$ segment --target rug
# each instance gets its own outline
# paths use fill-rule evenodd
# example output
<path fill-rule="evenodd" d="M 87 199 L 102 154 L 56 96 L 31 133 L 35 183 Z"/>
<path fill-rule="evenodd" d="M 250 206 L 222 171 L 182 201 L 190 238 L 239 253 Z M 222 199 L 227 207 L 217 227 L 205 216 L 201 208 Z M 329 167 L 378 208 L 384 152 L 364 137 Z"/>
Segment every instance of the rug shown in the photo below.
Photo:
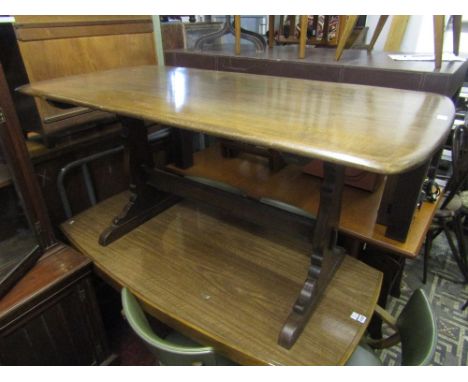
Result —
<path fill-rule="evenodd" d="M 407 260 L 401 285 L 401 298 L 390 297 L 386 308 L 393 316 L 397 317 L 415 289 L 423 288 L 430 302 L 436 318 L 438 334 L 436 349 L 430 365 L 463 366 L 468 365 L 468 308 L 462 312 L 461 308 L 468 299 L 468 285 L 462 283 L 462 277 L 457 265 L 454 260 L 444 234 L 441 234 L 434 240 L 429 262 L 429 271 L 426 285 L 422 284 L 423 264 L 423 257 L 422 253 L 414 260 Z M 385 365 L 399 365 L 401 356 L 401 346 L 395 346 L 390 349 L 386 349 L 380 352 L 380 358 Z M 390 333 L 389 328 L 384 328 L 384 332 Z"/>

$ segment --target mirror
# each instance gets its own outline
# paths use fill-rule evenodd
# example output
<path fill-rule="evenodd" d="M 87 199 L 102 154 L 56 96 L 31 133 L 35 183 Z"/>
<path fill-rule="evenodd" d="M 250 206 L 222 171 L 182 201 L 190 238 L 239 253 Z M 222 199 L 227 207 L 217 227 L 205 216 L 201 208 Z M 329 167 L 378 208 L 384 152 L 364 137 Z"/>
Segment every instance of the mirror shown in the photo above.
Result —
<path fill-rule="evenodd" d="M 5 28 L 0 19 L 0 147 L 2 151 L 0 158 L 0 299 L 4 296 L 25 273 L 31 268 L 46 249 L 53 246 L 57 242 L 45 207 L 42 194 L 24 140 L 24 136 L 20 121 L 19 114 L 28 116 L 22 110 L 21 106 L 14 102 L 14 90 L 17 85 L 19 69 L 15 62 L 15 56 L 8 41 L 11 33 L 11 28 Z M 4 45 L 10 49 L 3 49 Z"/>
<path fill-rule="evenodd" d="M 29 224 L 27 216 L 24 211 L 21 200 L 17 193 L 15 185 L 10 173 L 9 167 L 3 154 L 2 146 L 0 143 L 0 298 L 6 293 L 23 274 L 23 270 L 28 268 L 28 262 L 38 256 L 39 247 L 37 241 Z"/>

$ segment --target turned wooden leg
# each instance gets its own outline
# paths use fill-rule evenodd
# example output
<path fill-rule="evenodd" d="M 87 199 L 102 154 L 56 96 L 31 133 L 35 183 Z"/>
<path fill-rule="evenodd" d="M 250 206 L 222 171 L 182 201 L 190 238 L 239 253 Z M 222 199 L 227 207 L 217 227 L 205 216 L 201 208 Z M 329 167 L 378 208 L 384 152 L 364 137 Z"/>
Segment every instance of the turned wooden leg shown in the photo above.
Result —
<path fill-rule="evenodd" d="M 153 168 L 154 164 L 152 154 L 149 146 L 147 134 L 147 129 L 143 121 L 129 118 L 122 118 L 123 130 L 122 136 L 125 140 L 125 156 L 128 167 L 130 179 L 130 183 L 129 187 L 131 194 L 129 201 L 124 207 L 121 213 L 113 219 L 112 224 L 102 232 L 99 239 L 99 243 L 104 246 L 108 245 L 139 225 L 150 219 L 158 213 L 178 202 L 181 199 L 173 195 L 158 191 L 146 184 L 147 177 L 145 168 Z"/>
<path fill-rule="evenodd" d="M 339 165 L 324 163 L 324 178 L 320 193 L 320 204 L 312 240 L 312 253 L 307 278 L 287 320 L 280 333 L 278 343 L 285 348 L 291 348 L 302 332 L 319 301 L 326 287 L 333 276 L 344 256 L 344 251 L 336 246 L 337 235 L 341 206 L 341 199 L 344 182 L 344 167 Z"/>
<path fill-rule="evenodd" d="M 443 45 L 444 31 L 445 17 L 442 15 L 433 15 L 434 25 L 434 43 L 435 65 L 436 70 L 441 68 L 442 61 Z"/>
<path fill-rule="evenodd" d="M 358 20 L 359 15 L 351 15 L 353 16 L 348 16 L 343 32 L 338 43 L 338 45 L 336 51 L 336 55 L 335 57 L 337 61 L 341 58 L 343 52 L 347 42 L 353 31 L 356 24 Z"/>

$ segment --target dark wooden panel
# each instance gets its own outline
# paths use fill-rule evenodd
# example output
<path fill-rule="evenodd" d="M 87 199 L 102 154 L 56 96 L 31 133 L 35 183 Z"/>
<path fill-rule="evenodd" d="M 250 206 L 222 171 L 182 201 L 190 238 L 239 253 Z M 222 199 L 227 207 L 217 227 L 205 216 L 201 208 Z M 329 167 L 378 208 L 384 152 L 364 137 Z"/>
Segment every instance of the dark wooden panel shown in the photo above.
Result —
<path fill-rule="evenodd" d="M 325 48 L 309 48 L 305 58 L 298 59 L 298 46 L 276 46 L 272 49 L 266 49 L 262 54 L 247 46 L 242 48 L 242 56 L 234 56 L 232 45 L 227 45 L 220 49 L 207 50 L 202 52 L 177 49 L 165 52 L 166 58 L 169 58 L 169 65 L 242 72 L 247 73 L 255 73 L 336 82 L 334 81 L 361 84 L 371 84 L 377 86 L 426 91 L 453 97 L 461 86 L 468 66 L 468 61 L 464 63 L 443 63 L 441 70 L 434 70 L 434 62 L 400 61 L 395 61 L 388 57 L 388 53 L 374 51 L 369 55 L 366 50 L 351 49 L 346 50 L 339 62 L 335 60 L 335 50 Z M 365 76 L 368 71 L 370 76 Z"/>
<path fill-rule="evenodd" d="M 372 68 L 344 67 L 341 76 L 341 80 L 342 82 L 385 87 L 390 87 L 408 90 L 415 90 L 413 89 L 423 90 L 423 75 L 419 73 L 415 73 L 400 71 L 386 72 Z M 439 92 L 437 93 L 446 94 L 443 92 Z"/>
<path fill-rule="evenodd" d="M 54 342 L 56 348 L 60 349 L 57 355 L 57 365 L 72 365 L 79 356 L 79 352 L 75 344 L 74 335 L 66 318 L 62 304 L 59 303 L 51 307 L 46 311 L 44 312 L 43 317 L 46 322 L 49 333 Z"/>
<path fill-rule="evenodd" d="M 59 349 L 57 349 L 53 340 L 49 334 L 47 325 L 45 324 L 43 315 L 40 315 L 34 319 L 27 322 L 23 328 L 26 331 L 28 339 L 30 343 L 31 349 L 36 355 L 36 361 L 35 365 L 53 365 L 57 357 Z M 16 350 L 17 358 L 15 364 L 22 365 L 22 359 L 21 354 L 24 352 Z"/>
<path fill-rule="evenodd" d="M 109 351 L 96 299 L 90 278 L 91 274 L 90 262 L 80 254 L 66 247 L 48 253 L 36 265 L 0 302 L 0 363 L 7 365 L 90 365 L 103 363 L 109 355 Z"/>
<path fill-rule="evenodd" d="M 76 285 L 73 291 L 67 298 L 62 299 L 60 303 L 65 317 L 65 320 L 69 326 L 71 333 L 73 333 L 73 342 L 78 356 L 75 360 L 76 364 L 83 365 L 91 365 L 97 363 L 94 342 L 87 323 L 87 319 L 86 315 L 88 315 L 79 296 L 79 292 Z M 75 334 L 79 332 L 79 336 Z"/>

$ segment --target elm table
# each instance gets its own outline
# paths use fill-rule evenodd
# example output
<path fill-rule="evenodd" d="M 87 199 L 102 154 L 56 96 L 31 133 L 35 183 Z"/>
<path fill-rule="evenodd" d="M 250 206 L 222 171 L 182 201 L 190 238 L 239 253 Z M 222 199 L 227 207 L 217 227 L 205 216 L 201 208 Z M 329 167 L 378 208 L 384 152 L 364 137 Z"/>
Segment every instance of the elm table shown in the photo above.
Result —
<path fill-rule="evenodd" d="M 344 253 L 336 244 L 344 180 L 344 167 L 348 166 L 381 174 L 399 174 L 424 165 L 446 140 L 455 113 L 451 99 L 436 94 L 345 84 L 181 68 L 143 66 L 75 76 L 36 83 L 19 88 L 25 93 L 55 101 L 107 111 L 121 116 L 124 124 L 129 156 L 131 197 L 124 209 L 101 235 L 100 244 L 107 245 L 134 228 L 177 203 L 181 197 L 209 202 L 219 209 L 228 209 L 235 215 L 266 224 L 275 219 L 283 219 L 285 229 L 311 226 L 308 217 L 287 213 L 244 196 L 217 189 L 154 167 L 143 119 L 179 128 L 183 148 L 188 132 L 195 131 L 324 161 L 324 178 L 320 193 L 320 202 L 313 230 L 310 263 L 305 281 L 279 334 L 278 343 L 286 348 L 291 348 L 299 337 L 328 284 L 342 262 Z M 190 167 L 193 159 L 182 157 L 179 165 Z"/>

